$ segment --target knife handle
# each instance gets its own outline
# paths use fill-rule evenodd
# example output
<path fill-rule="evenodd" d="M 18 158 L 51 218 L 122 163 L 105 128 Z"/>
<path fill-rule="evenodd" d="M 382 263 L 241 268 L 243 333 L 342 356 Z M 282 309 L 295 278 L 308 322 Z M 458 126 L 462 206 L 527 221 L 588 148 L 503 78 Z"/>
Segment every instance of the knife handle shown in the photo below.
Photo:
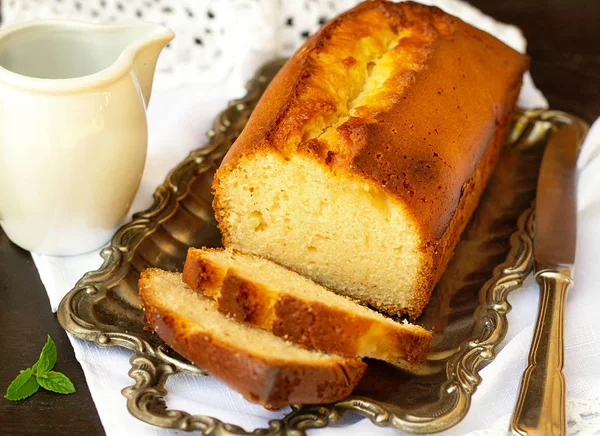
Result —
<path fill-rule="evenodd" d="M 562 372 L 564 361 L 564 313 L 567 291 L 573 282 L 569 269 L 544 269 L 536 273 L 535 277 L 540 287 L 539 312 L 528 361 L 528 366 L 523 375 L 518 399 L 511 425 L 512 434 L 523 435 L 566 435 L 565 416 L 565 379 Z"/>

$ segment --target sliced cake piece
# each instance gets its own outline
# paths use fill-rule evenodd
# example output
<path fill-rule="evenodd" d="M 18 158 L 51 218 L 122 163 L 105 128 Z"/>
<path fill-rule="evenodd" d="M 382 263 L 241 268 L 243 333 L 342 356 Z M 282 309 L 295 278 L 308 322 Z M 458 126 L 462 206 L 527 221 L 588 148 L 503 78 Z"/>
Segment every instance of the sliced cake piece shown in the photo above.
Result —
<path fill-rule="evenodd" d="M 181 274 L 154 269 L 149 269 L 141 274 L 139 285 L 140 294 L 144 304 L 147 321 L 161 338 L 176 351 L 237 391 L 250 401 L 259 403 L 272 410 L 291 404 L 326 403 L 342 399 L 350 394 L 366 369 L 366 364 L 359 360 L 304 349 L 262 330 L 240 323 L 218 311 L 215 302 L 190 289 L 181 279 Z"/>
<path fill-rule="evenodd" d="M 394 362 L 405 360 L 411 363 L 419 363 L 425 356 L 431 342 L 431 334 L 420 326 L 394 321 L 345 297 L 336 294 L 308 279 L 290 270 L 261 257 L 224 249 L 192 249 L 188 251 L 183 274 L 183 281 L 193 289 L 201 292 L 215 300 L 220 311 L 239 321 L 243 321 L 269 331 L 276 335 L 309 348 L 342 355 L 346 357 L 369 357 Z"/>

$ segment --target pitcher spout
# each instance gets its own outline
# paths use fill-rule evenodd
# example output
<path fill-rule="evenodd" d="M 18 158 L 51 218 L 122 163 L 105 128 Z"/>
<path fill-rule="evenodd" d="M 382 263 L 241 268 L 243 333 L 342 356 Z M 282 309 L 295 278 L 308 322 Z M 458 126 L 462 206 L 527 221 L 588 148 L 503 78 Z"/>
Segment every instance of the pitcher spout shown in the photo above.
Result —
<path fill-rule="evenodd" d="M 67 20 L 47 20 L 38 22 L 28 22 L 6 27 L 0 30 L 0 86 L 17 87 L 35 93 L 63 93 L 80 92 L 90 89 L 96 89 L 133 71 L 138 81 L 146 104 L 150 97 L 156 63 L 161 50 L 173 39 L 174 34 L 162 25 L 142 22 L 124 25 L 99 25 Z"/>
<path fill-rule="evenodd" d="M 154 75 L 157 62 L 159 56 L 164 47 L 174 38 L 174 33 L 165 27 L 159 24 L 149 23 L 134 23 L 123 29 L 124 33 L 123 37 L 130 40 L 125 49 L 127 51 L 131 50 L 133 58 L 133 69 L 141 90 L 147 107 L 151 94 Z"/>

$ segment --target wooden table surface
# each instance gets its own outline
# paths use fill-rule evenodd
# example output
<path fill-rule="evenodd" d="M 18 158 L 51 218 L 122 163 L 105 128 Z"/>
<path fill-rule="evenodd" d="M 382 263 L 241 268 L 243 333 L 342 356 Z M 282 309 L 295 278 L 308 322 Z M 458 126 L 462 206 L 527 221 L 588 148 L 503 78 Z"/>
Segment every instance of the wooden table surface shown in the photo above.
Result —
<path fill-rule="evenodd" d="M 66 335 L 51 312 L 47 297 L 29 253 L 13 245 L 0 229 L 0 391 L 3 395 L 11 380 L 22 370 L 35 362 L 48 334 L 56 341 L 58 348 L 57 370 L 66 373 L 76 385 L 77 394 L 63 396 L 41 390 L 31 398 L 21 402 L 11 402 L 0 397 L 0 435 L 37 435 L 42 434 L 78 435 L 83 433 L 89 436 L 104 433 L 83 375 Z M 589 122 L 600 116 L 600 0 L 472 0 L 472 4 L 499 20 L 519 25 L 529 42 L 528 52 L 532 59 L 531 71 L 537 85 L 546 95 L 552 108 L 568 111 L 579 115 Z"/>

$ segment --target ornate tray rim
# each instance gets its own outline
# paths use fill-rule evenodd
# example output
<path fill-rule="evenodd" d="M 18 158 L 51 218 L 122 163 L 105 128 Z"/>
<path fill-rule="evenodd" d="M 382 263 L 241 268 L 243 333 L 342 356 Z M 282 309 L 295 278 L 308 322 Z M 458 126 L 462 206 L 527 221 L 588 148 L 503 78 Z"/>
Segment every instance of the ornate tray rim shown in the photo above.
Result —
<path fill-rule="evenodd" d="M 323 427 L 337 420 L 347 411 L 367 417 L 377 426 L 395 428 L 406 432 L 419 433 L 439 432 L 456 425 L 468 411 L 472 395 L 481 381 L 479 371 L 483 364 L 491 362 L 507 331 L 507 313 L 512 309 L 507 300 L 509 292 L 520 287 L 532 268 L 532 241 L 533 207 L 520 216 L 518 229 L 510 238 L 510 251 L 505 261 L 494 269 L 493 276 L 481 289 L 480 296 L 485 296 L 477 309 L 480 313 L 475 324 L 473 338 L 462 343 L 458 352 L 446 363 L 447 381 L 439 388 L 447 394 L 428 406 L 426 416 L 390 410 L 376 401 L 354 396 L 332 404 L 318 406 L 292 406 L 292 412 L 281 419 L 270 421 L 268 429 L 257 429 L 251 432 L 208 416 L 191 415 L 183 411 L 167 409 L 164 400 L 167 391 L 164 386 L 168 376 L 178 373 L 206 375 L 203 371 L 192 365 L 170 356 L 163 346 L 154 346 L 141 337 L 118 328 L 104 329 L 81 318 L 78 314 L 77 304 L 85 295 L 99 298 L 112 286 L 124 277 L 135 249 L 145 237 L 154 231 L 160 223 L 170 217 L 189 190 L 189 183 L 194 174 L 215 168 L 218 160 L 224 153 L 225 137 L 237 133 L 231 131 L 234 118 L 249 114 L 269 81 L 270 72 L 280 67 L 286 59 L 278 59 L 264 65 L 247 85 L 247 94 L 243 98 L 231 101 L 228 106 L 217 118 L 212 129 L 207 133 L 208 143 L 206 147 L 195 150 L 169 173 L 164 183 L 158 186 L 154 194 L 154 204 L 148 209 L 133 216 L 132 220 L 117 231 L 110 245 L 99 252 L 105 261 L 98 270 L 86 273 L 62 300 L 57 314 L 59 322 L 67 332 L 101 346 L 120 346 L 135 351 L 130 360 L 132 367 L 129 373 L 136 383 L 122 391 L 127 400 L 128 411 L 141 421 L 161 427 L 187 431 L 198 430 L 210 435 L 274 435 L 279 434 L 302 435 L 307 429 Z M 515 142 L 527 134 L 538 138 L 549 133 L 552 128 L 561 124 L 573 124 L 579 129 L 581 145 L 588 125 L 578 118 L 563 112 L 548 110 L 518 112 L 516 124 L 509 142 Z M 531 132 L 528 127 L 533 121 L 543 121 L 541 131 Z"/>

